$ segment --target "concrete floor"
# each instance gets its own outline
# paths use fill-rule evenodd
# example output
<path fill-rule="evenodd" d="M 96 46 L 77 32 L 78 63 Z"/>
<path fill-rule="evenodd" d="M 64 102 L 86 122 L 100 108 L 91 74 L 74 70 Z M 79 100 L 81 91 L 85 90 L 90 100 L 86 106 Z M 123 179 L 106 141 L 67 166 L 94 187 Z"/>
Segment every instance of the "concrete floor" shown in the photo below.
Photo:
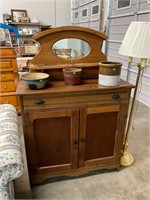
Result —
<path fill-rule="evenodd" d="M 129 135 L 129 146 L 128 150 L 134 156 L 135 160 L 134 164 L 132 166 L 123 168 L 123 166 L 119 172 L 115 171 L 105 171 L 97 173 L 93 173 L 93 175 L 80 177 L 66 180 L 59 180 L 59 181 L 55 179 L 48 182 L 39 186 L 32 187 L 32 199 L 39 199 L 62 200 L 150 200 L 150 108 L 138 102 L 136 109 L 136 113 L 134 121 L 134 130 L 131 128 Z M 22 193 L 17 196 L 17 190 L 16 192 L 16 197 L 20 199 L 27 199 L 26 195 Z"/>

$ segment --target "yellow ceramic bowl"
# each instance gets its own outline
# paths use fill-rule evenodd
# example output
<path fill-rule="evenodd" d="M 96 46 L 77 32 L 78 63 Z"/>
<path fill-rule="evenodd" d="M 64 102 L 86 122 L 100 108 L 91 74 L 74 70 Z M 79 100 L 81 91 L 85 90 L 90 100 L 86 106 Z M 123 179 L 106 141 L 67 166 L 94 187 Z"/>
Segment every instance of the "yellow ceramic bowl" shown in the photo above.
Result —
<path fill-rule="evenodd" d="M 27 88 L 32 89 L 40 89 L 44 88 L 49 79 L 49 74 L 45 73 L 40 73 L 34 72 L 36 73 L 30 73 L 22 74 L 20 77 L 20 78 L 25 84 Z"/>

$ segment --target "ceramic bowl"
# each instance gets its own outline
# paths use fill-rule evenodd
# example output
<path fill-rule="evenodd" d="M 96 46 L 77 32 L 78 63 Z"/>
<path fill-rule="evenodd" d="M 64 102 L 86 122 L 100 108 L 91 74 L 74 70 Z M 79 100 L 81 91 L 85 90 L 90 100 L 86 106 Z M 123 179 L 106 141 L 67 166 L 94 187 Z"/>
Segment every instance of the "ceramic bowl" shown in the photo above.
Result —
<path fill-rule="evenodd" d="M 40 89 L 44 88 L 49 79 L 49 74 L 45 73 L 25 73 L 27 74 L 22 74 L 20 77 L 21 81 L 23 81 L 27 88 L 32 89 Z"/>

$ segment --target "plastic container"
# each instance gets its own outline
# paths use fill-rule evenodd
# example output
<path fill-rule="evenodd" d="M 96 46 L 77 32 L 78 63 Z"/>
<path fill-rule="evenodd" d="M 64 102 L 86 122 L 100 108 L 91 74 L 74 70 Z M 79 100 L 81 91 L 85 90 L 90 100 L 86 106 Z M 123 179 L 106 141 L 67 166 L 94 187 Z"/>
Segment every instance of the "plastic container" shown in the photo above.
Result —
<path fill-rule="evenodd" d="M 78 68 L 64 68 L 63 71 L 64 78 L 65 84 L 70 85 L 76 85 L 80 84 L 81 80 L 81 75 L 82 69 Z"/>
<path fill-rule="evenodd" d="M 120 81 L 120 76 L 122 63 L 118 62 L 104 61 L 100 62 L 99 63 L 99 79 L 98 81 L 100 85 L 109 86 L 115 86 L 119 85 Z"/>

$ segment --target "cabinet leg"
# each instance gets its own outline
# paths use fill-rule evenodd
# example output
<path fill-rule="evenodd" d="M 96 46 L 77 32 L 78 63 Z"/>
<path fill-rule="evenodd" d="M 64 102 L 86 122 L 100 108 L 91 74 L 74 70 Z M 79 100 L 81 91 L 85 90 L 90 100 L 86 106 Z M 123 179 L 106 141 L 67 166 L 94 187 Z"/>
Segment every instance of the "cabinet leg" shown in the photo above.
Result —
<path fill-rule="evenodd" d="M 117 169 L 117 172 L 121 171 L 120 170 L 120 165 Z"/>

